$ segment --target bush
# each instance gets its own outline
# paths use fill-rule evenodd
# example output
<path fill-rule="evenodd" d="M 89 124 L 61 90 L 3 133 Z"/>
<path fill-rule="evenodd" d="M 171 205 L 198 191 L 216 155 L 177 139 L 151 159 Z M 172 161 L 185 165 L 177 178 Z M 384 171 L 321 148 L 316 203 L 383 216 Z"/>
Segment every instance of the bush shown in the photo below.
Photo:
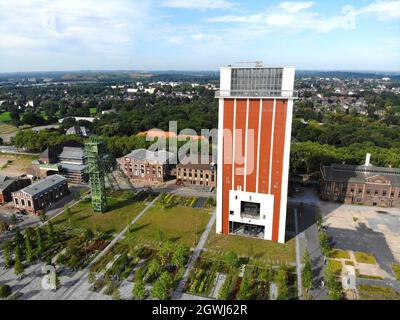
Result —
<path fill-rule="evenodd" d="M 3 299 L 8 297 L 11 293 L 11 287 L 8 285 L 1 285 L 0 288 L 0 298 L 4 298 Z"/>

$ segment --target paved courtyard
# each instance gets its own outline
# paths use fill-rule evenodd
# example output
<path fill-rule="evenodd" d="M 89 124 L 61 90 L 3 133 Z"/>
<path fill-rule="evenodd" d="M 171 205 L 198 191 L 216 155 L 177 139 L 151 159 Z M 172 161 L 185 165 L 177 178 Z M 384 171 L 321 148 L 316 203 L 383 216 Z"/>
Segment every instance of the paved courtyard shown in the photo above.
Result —
<path fill-rule="evenodd" d="M 335 247 L 340 249 L 365 252 L 370 253 L 374 255 L 380 268 L 387 273 L 390 278 L 394 277 L 391 267 L 392 262 L 400 262 L 400 209 L 396 208 L 384 208 L 348 205 L 342 205 L 331 203 L 319 203 L 324 216 L 328 234 L 332 237 L 335 242 Z"/>

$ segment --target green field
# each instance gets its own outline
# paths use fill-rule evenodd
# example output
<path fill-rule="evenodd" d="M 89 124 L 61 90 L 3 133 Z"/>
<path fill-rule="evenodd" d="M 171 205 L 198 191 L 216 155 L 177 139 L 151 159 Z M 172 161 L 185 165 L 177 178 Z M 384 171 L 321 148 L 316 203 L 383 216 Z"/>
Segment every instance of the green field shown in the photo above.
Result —
<path fill-rule="evenodd" d="M 9 134 L 14 132 L 18 130 L 17 128 L 11 125 L 5 123 L 1 123 L 0 121 L 0 134 Z"/>
<path fill-rule="evenodd" d="M 400 294 L 397 292 L 392 288 L 376 286 L 364 285 L 360 285 L 358 289 L 359 289 L 359 292 L 360 300 L 400 300 Z"/>
<path fill-rule="evenodd" d="M 11 119 L 10 112 L 2 112 L 4 113 L 0 113 L 0 122 L 6 122 L 11 121 Z"/>
<path fill-rule="evenodd" d="M 83 229 L 89 229 L 104 232 L 111 235 L 112 234 L 120 231 L 138 214 L 144 209 L 146 202 L 144 201 L 139 201 L 128 199 L 121 195 L 118 197 L 112 196 L 106 197 L 109 205 L 109 211 L 103 214 L 93 212 L 90 198 L 86 199 L 77 205 L 70 208 L 71 214 L 72 214 L 71 219 L 69 222 L 65 212 L 54 220 L 55 226 L 71 228 L 78 231 L 78 232 Z"/>
<path fill-rule="evenodd" d="M 392 269 L 395 274 L 397 281 L 400 281 L 400 264 L 397 264 L 393 263 L 392 265 Z"/>
<path fill-rule="evenodd" d="M 176 206 L 171 208 L 165 209 L 157 202 L 144 216 L 140 218 L 127 235 L 124 241 L 129 243 L 135 241 L 145 243 L 158 248 L 160 241 L 160 233 L 165 240 L 177 241 L 183 243 L 188 246 L 192 246 L 197 243 L 207 224 L 210 218 L 210 210 L 202 209 L 196 209 L 184 206 Z"/>
<path fill-rule="evenodd" d="M 241 257 L 249 257 L 250 259 L 249 263 L 262 264 L 290 263 L 295 261 L 295 240 L 291 239 L 286 244 L 281 244 L 269 241 L 232 235 L 220 235 L 215 232 L 215 225 L 214 225 L 206 244 L 206 248 L 210 250 L 204 253 L 204 257 L 219 259 L 224 256 L 225 253 L 232 251 Z"/>
<path fill-rule="evenodd" d="M 95 107 L 91 108 L 90 109 L 90 113 L 91 115 L 95 115 L 97 112 L 97 108 Z"/>
<path fill-rule="evenodd" d="M 354 252 L 355 257 L 357 262 L 359 263 L 372 264 L 377 264 L 377 262 L 374 255 L 372 254 L 361 252 Z"/>

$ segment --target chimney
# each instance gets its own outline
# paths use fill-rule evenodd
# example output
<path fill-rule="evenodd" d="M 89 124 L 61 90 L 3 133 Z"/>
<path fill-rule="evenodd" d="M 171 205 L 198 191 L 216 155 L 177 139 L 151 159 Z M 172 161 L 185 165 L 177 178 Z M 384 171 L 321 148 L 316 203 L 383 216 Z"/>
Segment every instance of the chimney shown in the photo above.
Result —
<path fill-rule="evenodd" d="M 365 166 L 370 166 L 371 164 L 370 165 L 371 154 L 369 153 L 366 154 Z"/>

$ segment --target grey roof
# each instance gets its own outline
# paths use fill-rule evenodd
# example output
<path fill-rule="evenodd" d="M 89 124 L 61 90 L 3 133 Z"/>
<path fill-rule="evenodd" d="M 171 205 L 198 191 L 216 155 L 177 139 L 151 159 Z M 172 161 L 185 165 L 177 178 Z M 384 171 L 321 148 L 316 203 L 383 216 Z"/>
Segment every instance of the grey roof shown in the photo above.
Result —
<path fill-rule="evenodd" d="M 82 148 L 72 147 L 63 147 L 62 151 L 59 156 L 60 159 L 76 159 L 81 160 L 83 157 L 84 159 L 84 152 Z"/>
<path fill-rule="evenodd" d="M 63 163 L 61 164 L 62 168 L 68 171 L 82 171 L 86 169 L 87 165 L 75 164 L 69 164 Z"/>
<path fill-rule="evenodd" d="M 3 191 L 5 189 L 15 181 L 15 179 L 10 178 L 6 176 L 0 176 L 0 191 Z"/>
<path fill-rule="evenodd" d="M 62 182 L 66 181 L 67 179 L 61 176 L 56 174 L 57 175 L 53 175 L 49 176 L 42 180 L 24 188 L 19 191 L 24 192 L 32 196 L 34 196 L 38 195 L 55 186 Z"/>
<path fill-rule="evenodd" d="M 321 172 L 322 170 L 323 179 L 329 181 L 341 182 L 345 182 L 364 183 L 368 177 L 381 176 L 385 177 L 390 180 L 393 186 L 400 186 L 400 168 L 391 168 L 370 166 L 344 165 L 334 164 L 330 166 L 323 166 Z"/>
<path fill-rule="evenodd" d="M 138 150 L 133 150 L 132 152 L 125 156 L 125 157 L 129 157 L 134 159 L 137 160 L 143 161 L 147 161 L 150 163 L 164 164 L 168 162 L 172 157 L 173 153 L 164 150 L 158 151 L 151 151 L 144 149 L 136 149 Z"/>
<path fill-rule="evenodd" d="M 0 183 L 2 183 L 10 179 L 9 177 L 5 176 L 0 176 Z"/>

